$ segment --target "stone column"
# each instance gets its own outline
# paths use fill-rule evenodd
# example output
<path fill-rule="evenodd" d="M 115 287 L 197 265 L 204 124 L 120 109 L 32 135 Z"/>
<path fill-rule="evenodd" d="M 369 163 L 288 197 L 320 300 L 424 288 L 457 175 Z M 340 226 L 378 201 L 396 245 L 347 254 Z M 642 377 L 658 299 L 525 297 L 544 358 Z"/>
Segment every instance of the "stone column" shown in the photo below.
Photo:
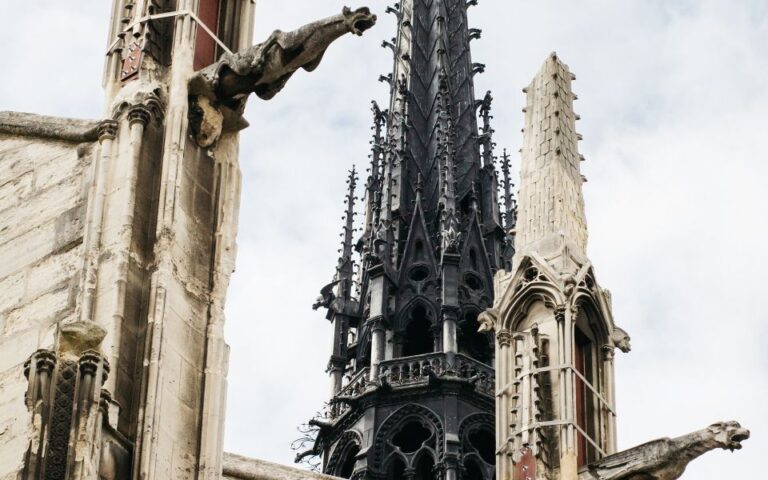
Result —
<path fill-rule="evenodd" d="M 443 475 L 443 480 L 458 480 L 459 476 L 459 471 L 458 458 L 456 454 L 446 454 L 444 458 L 442 463 Z"/>
<path fill-rule="evenodd" d="M 371 323 L 372 338 L 371 345 L 371 356 L 370 379 L 373 383 L 378 380 L 379 370 L 380 363 L 384 360 L 385 354 L 385 329 L 383 320 L 380 316 L 376 318 L 368 321 Z"/>
<path fill-rule="evenodd" d="M 330 386 L 330 398 L 335 397 L 340 391 L 342 387 L 343 374 L 345 369 L 346 362 L 344 358 L 333 355 L 329 361 L 327 370 L 329 374 Z"/>
<path fill-rule="evenodd" d="M 457 322 L 458 312 L 456 308 L 443 307 L 443 320 L 442 336 L 443 344 L 443 352 L 447 354 L 454 354 L 458 352 L 457 337 Z"/>
<path fill-rule="evenodd" d="M 604 345 L 602 348 L 603 358 L 604 396 L 610 407 L 615 410 L 615 401 L 614 384 L 615 380 L 614 367 L 615 347 L 612 345 Z M 606 432 L 605 445 L 606 453 L 610 454 L 617 452 L 616 418 L 613 412 L 605 409 Z"/>
<path fill-rule="evenodd" d="M 97 278 L 99 250 L 103 220 L 103 215 L 105 203 L 105 193 L 108 171 L 110 167 L 114 139 L 117 134 L 118 123 L 113 120 L 105 120 L 100 123 L 98 130 L 99 146 L 99 156 L 94 162 L 91 184 L 88 195 L 88 202 L 84 235 L 84 250 L 85 256 L 81 288 L 83 295 L 80 307 L 80 321 L 88 321 L 93 319 L 93 309 Z"/>
<path fill-rule="evenodd" d="M 511 462 L 511 453 L 509 449 L 509 436 L 516 426 L 510 419 L 510 396 L 509 387 L 513 380 L 512 374 L 514 370 L 512 365 L 513 355 L 511 351 L 512 335 L 508 329 L 501 329 L 496 332 L 497 365 L 496 378 L 496 445 L 497 449 L 496 462 L 497 478 L 505 480 L 511 478 L 513 466 Z"/>
<path fill-rule="evenodd" d="M 384 269 L 382 265 L 376 265 L 369 270 L 370 279 L 370 286 L 371 298 L 369 308 L 369 317 L 368 321 L 371 331 L 371 338 L 370 381 L 374 382 L 378 381 L 379 369 L 379 364 L 385 359 L 386 339 L 386 332 L 384 322 L 384 318 L 387 308 L 387 282 L 385 278 Z"/>

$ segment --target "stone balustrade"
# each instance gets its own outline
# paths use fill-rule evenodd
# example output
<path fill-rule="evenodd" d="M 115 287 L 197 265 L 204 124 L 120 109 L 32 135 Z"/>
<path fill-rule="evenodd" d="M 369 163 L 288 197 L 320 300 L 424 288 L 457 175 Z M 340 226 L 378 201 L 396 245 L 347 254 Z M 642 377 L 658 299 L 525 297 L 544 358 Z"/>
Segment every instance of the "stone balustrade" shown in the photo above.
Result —
<path fill-rule="evenodd" d="M 351 377 L 321 415 L 325 420 L 333 420 L 343 415 L 350 410 L 349 401 L 368 391 L 372 391 L 381 384 L 386 384 L 392 388 L 410 387 L 429 384 L 430 378 L 447 380 L 454 379 L 461 379 L 471 382 L 479 393 L 493 397 L 495 386 L 495 375 L 493 367 L 461 354 L 453 354 L 453 362 L 449 364 L 448 355 L 442 352 L 436 352 L 419 355 L 388 360 L 381 363 L 380 368 L 379 382 L 371 382 L 369 378 L 370 368 L 364 368 Z"/>

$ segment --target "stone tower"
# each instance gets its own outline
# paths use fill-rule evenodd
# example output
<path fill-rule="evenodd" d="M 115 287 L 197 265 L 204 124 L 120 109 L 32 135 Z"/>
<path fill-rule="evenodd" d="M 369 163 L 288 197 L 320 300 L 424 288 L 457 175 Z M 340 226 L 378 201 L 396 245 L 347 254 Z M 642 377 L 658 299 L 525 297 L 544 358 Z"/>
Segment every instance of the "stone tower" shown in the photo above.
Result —
<path fill-rule="evenodd" d="M 575 479 L 578 468 L 615 452 L 615 408 L 613 400 L 613 353 L 615 345 L 628 350 L 626 334 L 615 326 L 611 315 L 610 294 L 597 283 L 593 268 L 586 255 L 587 231 L 582 190 L 581 157 L 578 152 L 575 126 L 577 118 L 573 110 L 572 73 L 553 53 L 525 91 L 527 95 L 516 234 L 516 250 L 511 271 L 498 274 L 496 307 L 483 315 L 488 330 L 495 322 L 497 349 L 497 415 L 498 479 L 549 478 Z"/>
<path fill-rule="evenodd" d="M 13 114 L 3 116 L 3 143 L 21 173 L 30 172 L 34 187 L 23 197 L 13 233 L 31 232 L 33 248 L 13 265 L 4 266 L 3 278 L 12 270 L 28 284 L 34 274 L 37 292 L 67 292 L 67 296 L 21 296 L 13 338 L 4 333 L 2 351 L 14 353 L 1 367 L 14 393 L 25 382 L 27 415 L 17 408 L 18 443 L 3 446 L 2 476 L 15 471 L 24 479 L 220 478 L 228 348 L 223 339 L 225 293 L 233 270 L 240 180 L 236 129 L 224 130 L 216 143 L 204 148 L 192 136 L 188 81 L 195 71 L 214 62 L 222 54 L 251 47 L 254 2 L 229 0 L 114 0 L 104 76 L 105 100 L 103 120 L 91 122 Z M 11 404 L 25 406 L 23 393 Z M 13 350 L 5 341 L 18 343 Z"/>
<path fill-rule="evenodd" d="M 406 0 L 387 10 L 398 18 L 397 38 L 383 44 L 394 52 L 394 72 L 380 78 L 390 85 L 391 97 L 387 111 L 374 104 L 373 146 L 365 193 L 364 221 L 360 236 L 353 236 L 357 172 L 350 172 L 346 216 L 341 253 L 334 281 L 325 287 L 316 307 L 325 306 L 334 331 L 332 353 L 328 366 L 331 386 L 331 403 L 323 415 L 312 422 L 320 430 L 313 449 L 305 454 L 323 455 L 323 472 L 345 478 L 388 479 L 491 479 L 494 475 L 494 445 L 493 337 L 478 331 L 478 314 L 493 303 L 493 274 L 512 260 L 512 238 L 506 234 L 498 204 L 490 114 L 491 96 L 476 102 L 472 78 L 485 67 L 470 60 L 470 41 L 480 36 L 480 30 L 468 28 L 466 9 L 474 3 L 463 0 Z M 509 196 L 507 223 L 512 224 L 514 204 Z M 361 254 L 359 265 L 352 259 L 355 248 Z"/>
<path fill-rule="evenodd" d="M 581 139 L 574 126 L 578 117 L 573 110 L 572 74 L 553 52 L 526 89 L 525 122 L 515 252 L 510 270 L 496 273 L 494 306 L 481 314 L 481 330 L 496 332 L 496 463 L 498 480 L 632 480 L 641 478 L 673 480 L 681 476 L 689 462 L 713 448 L 738 449 L 751 433 L 736 422 L 718 422 L 697 432 L 671 439 L 663 438 L 616 453 L 616 411 L 614 391 L 614 350 L 630 351 L 629 336 L 613 322 L 610 292 L 600 287 L 587 254 L 587 231 L 582 190 L 585 179 L 581 174 L 577 142 Z"/>
<path fill-rule="evenodd" d="M 240 186 L 238 132 L 248 124 L 241 116 L 250 92 L 266 100 L 276 95 L 297 69 L 314 70 L 329 44 L 346 33 L 361 34 L 377 20 L 366 8 L 350 10 L 287 33 L 275 31 L 264 44 L 251 45 L 255 0 L 114 0 L 104 76 L 106 99 L 102 121 L 85 121 L 6 112 L 0 113 L 0 147 L 3 177 L 0 210 L 0 284 L 5 292 L 0 307 L 0 379 L 3 385 L 0 411 L 0 479 L 219 479 L 222 475 L 222 444 L 228 350 L 223 338 L 225 296 L 234 265 Z"/>

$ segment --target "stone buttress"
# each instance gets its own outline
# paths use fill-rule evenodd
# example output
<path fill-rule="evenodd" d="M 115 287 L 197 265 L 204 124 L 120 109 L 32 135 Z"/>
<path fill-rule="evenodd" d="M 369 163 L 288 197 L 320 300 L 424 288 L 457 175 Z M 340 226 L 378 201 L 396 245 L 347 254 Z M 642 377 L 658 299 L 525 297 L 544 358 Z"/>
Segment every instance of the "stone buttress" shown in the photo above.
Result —
<path fill-rule="evenodd" d="M 0 422 L 15 435 L 2 438 L 2 478 L 45 479 L 219 479 L 222 475 L 222 449 L 228 349 L 223 337 L 225 295 L 234 266 L 241 178 L 238 158 L 239 131 L 249 124 L 241 117 L 250 92 L 268 100 L 277 94 L 296 70 L 314 70 L 328 46 L 346 33 L 360 35 L 377 21 L 367 8 L 350 9 L 290 32 L 275 31 L 264 44 L 251 45 L 255 0 L 113 0 L 104 78 L 106 97 L 103 121 L 91 122 L 17 114 L 0 115 L 0 150 L 12 154 L 7 165 L 27 189 L 15 190 L 17 205 L 0 213 L 0 229 L 13 222 L 19 241 L 0 239 L 5 260 L 0 281 L 26 285 L 31 274 L 44 280 L 35 281 L 35 297 L 25 305 L 23 291 L 9 302 L 16 313 L 0 327 L 19 345 L 6 349 L 10 342 L 1 341 L 0 373 L 19 394 L 22 374 L 27 378 L 26 403 L 19 395 L 0 405 Z M 60 161 L 61 171 L 49 168 L 52 159 Z M 6 253 L 13 245 L 16 259 Z M 10 306 L 2 302 L 0 314 Z"/>

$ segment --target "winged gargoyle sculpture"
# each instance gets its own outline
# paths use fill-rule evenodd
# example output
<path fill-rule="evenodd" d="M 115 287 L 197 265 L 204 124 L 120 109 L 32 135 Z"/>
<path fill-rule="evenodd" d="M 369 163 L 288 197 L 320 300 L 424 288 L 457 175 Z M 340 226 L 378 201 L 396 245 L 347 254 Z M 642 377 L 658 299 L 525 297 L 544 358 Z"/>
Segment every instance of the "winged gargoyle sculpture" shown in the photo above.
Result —
<path fill-rule="evenodd" d="M 222 131 L 238 130 L 247 126 L 242 114 L 247 97 L 252 93 L 265 100 L 271 99 L 282 89 L 292 75 L 300 68 L 312 72 L 319 64 L 328 46 L 338 38 L 348 33 L 359 35 L 376 24 L 377 17 L 367 8 L 351 9 L 345 6 L 341 14 L 308 24 L 290 32 L 275 31 L 265 42 L 253 46 L 243 51 L 224 55 L 216 62 L 196 73 L 190 80 L 189 91 L 191 104 L 190 117 L 197 141 L 202 146 L 209 146 L 215 142 Z"/>
<path fill-rule="evenodd" d="M 741 449 L 741 442 L 749 438 L 750 432 L 734 421 L 716 423 L 704 429 L 672 439 L 668 438 L 658 439 L 606 457 L 588 466 L 586 471 L 579 474 L 579 480 L 676 480 L 684 473 L 688 463 L 707 452 L 718 448 L 732 450 Z"/>

